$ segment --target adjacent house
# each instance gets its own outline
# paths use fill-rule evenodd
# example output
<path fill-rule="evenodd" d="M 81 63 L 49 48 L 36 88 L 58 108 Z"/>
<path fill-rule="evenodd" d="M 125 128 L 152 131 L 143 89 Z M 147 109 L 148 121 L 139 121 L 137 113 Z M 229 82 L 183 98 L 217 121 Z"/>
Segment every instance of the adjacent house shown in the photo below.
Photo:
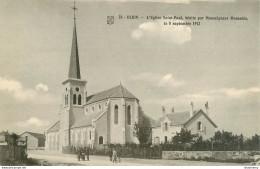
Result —
<path fill-rule="evenodd" d="M 174 108 L 171 113 L 166 114 L 164 110 L 163 111 L 163 117 L 160 118 L 155 124 L 152 129 L 152 140 L 153 144 L 155 144 L 164 143 L 169 141 L 174 137 L 177 132 L 180 132 L 182 128 L 186 129 L 191 131 L 191 134 L 199 134 L 205 140 L 211 138 L 214 134 L 217 127 L 217 126 L 212 120 L 209 116 L 208 109 L 208 103 L 205 104 L 206 112 L 206 114 L 202 109 L 195 111 L 193 109 L 193 103 L 191 103 L 191 107 L 190 111 L 178 112 L 174 112 Z"/>
<path fill-rule="evenodd" d="M 13 144 L 15 140 L 13 139 L 15 138 L 11 137 L 11 134 L 7 131 L 2 131 L 0 134 L 0 145 L 8 145 Z"/>
<path fill-rule="evenodd" d="M 20 135 L 19 142 L 20 145 L 26 145 L 26 141 L 27 143 L 27 149 L 43 149 L 45 146 L 45 136 L 46 135 L 37 133 L 29 132 L 27 131 Z"/>

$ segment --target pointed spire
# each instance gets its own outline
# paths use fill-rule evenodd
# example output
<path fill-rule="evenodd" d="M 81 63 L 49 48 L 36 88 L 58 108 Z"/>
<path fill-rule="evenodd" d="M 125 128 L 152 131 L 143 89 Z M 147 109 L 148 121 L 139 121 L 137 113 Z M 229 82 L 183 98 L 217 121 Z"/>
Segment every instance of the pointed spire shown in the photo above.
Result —
<path fill-rule="evenodd" d="M 70 62 L 68 78 L 81 79 L 80 70 L 79 60 L 78 47 L 77 40 L 76 23 L 75 10 L 77 10 L 77 8 L 75 6 L 75 1 L 74 3 L 74 7 L 71 8 L 74 10 L 74 26 L 73 35 L 72 44 L 71 53 Z"/>

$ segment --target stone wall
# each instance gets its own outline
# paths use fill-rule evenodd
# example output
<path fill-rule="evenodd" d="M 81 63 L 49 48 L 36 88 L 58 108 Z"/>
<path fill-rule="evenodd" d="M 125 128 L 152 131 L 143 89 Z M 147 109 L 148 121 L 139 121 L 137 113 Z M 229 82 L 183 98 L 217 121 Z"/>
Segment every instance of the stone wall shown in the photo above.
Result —
<path fill-rule="evenodd" d="M 17 160 L 24 159 L 26 156 L 26 146 L 22 146 L 6 145 L 0 145 L 0 161 L 7 160 Z"/>
<path fill-rule="evenodd" d="M 179 159 L 204 159 L 211 158 L 219 160 L 226 160 L 239 159 L 243 159 L 247 160 L 254 159 L 254 152 L 246 151 L 239 151 L 241 152 L 235 151 L 194 151 L 163 151 L 162 154 L 162 159 L 172 160 Z M 259 155 L 260 151 L 255 152 Z"/>

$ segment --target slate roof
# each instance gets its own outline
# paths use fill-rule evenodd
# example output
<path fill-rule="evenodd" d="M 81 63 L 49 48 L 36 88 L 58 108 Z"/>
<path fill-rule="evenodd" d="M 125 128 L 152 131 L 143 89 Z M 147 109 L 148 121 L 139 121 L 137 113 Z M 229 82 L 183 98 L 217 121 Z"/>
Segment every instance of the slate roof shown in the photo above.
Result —
<path fill-rule="evenodd" d="M 186 123 L 190 118 L 190 114 L 189 111 L 184 111 L 186 112 L 172 113 L 166 114 L 166 117 L 171 121 L 171 125 L 182 125 Z M 161 117 L 160 119 L 156 121 L 155 127 L 159 127 L 161 124 L 161 123 L 164 119 L 164 117 Z"/>
<path fill-rule="evenodd" d="M 200 114 L 203 114 L 216 129 L 217 127 L 217 125 L 210 119 L 208 115 L 203 112 L 204 111 L 200 109 L 200 110 L 195 113 L 184 125 L 185 126 L 187 126 L 190 121 Z"/>
<path fill-rule="evenodd" d="M 43 134 L 36 133 L 30 132 L 26 131 L 28 132 L 24 132 L 23 134 L 20 135 L 23 135 L 25 133 L 29 133 L 31 135 L 39 139 L 45 139 L 45 135 Z"/>
<path fill-rule="evenodd" d="M 120 85 L 107 90 L 101 92 L 87 97 L 87 103 L 85 104 L 90 104 L 95 102 L 110 98 L 128 98 L 137 99 L 136 97 L 123 86 L 120 83 Z"/>
<path fill-rule="evenodd" d="M 60 125 L 60 121 L 57 122 L 51 127 L 46 131 L 49 132 L 59 131 Z"/>
<path fill-rule="evenodd" d="M 76 24 L 74 21 L 74 26 L 73 35 L 71 51 L 70 63 L 69 70 L 68 78 L 81 79 L 80 70 L 79 59 L 78 48 L 77 37 L 76 28 Z"/>
<path fill-rule="evenodd" d="M 73 124 L 71 128 L 83 127 L 87 126 L 91 126 L 92 124 L 92 119 L 94 120 L 98 118 L 98 117 L 104 113 L 105 113 L 106 110 L 105 110 L 103 111 L 102 111 L 95 113 L 88 114 L 84 115 L 84 117 L 80 119 L 79 119 Z"/>
<path fill-rule="evenodd" d="M 194 114 L 191 118 L 190 116 L 190 112 L 188 111 L 176 113 L 172 113 L 166 114 L 166 116 L 171 122 L 170 126 L 171 125 L 174 126 L 187 125 L 189 122 L 200 114 L 203 114 L 210 122 L 214 127 L 218 127 L 217 126 L 209 117 L 209 116 L 204 113 L 203 110 L 200 109 L 200 110 L 194 112 Z M 161 123 L 164 119 L 164 117 L 163 117 L 156 121 L 156 122 L 154 127 L 158 127 L 161 126 Z"/>
<path fill-rule="evenodd" d="M 73 128 L 81 127 L 88 126 L 92 125 L 92 119 L 97 119 L 103 112 L 104 114 L 104 111 L 100 111 L 100 112 L 88 114 L 83 116 L 82 118 L 76 120 L 74 124 L 70 127 Z M 60 122 L 59 121 L 55 123 L 52 127 L 47 130 L 47 132 L 50 132 L 59 131 L 60 126 Z"/>
<path fill-rule="evenodd" d="M 150 122 L 152 127 L 156 126 L 156 120 L 153 119 L 149 116 L 145 114 L 144 115 Z"/>

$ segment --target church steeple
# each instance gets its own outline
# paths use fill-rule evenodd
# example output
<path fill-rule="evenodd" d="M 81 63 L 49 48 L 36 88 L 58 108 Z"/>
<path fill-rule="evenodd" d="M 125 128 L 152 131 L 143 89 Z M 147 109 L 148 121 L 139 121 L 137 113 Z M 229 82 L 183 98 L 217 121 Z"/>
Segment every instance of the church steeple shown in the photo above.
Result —
<path fill-rule="evenodd" d="M 70 62 L 68 78 L 71 79 L 69 78 L 77 79 L 81 79 L 80 70 L 79 60 L 78 47 L 77 39 L 76 24 L 75 10 L 77 10 L 77 8 L 75 6 L 75 1 L 74 3 L 74 7 L 71 8 L 74 10 L 74 24 L 73 35 L 72 44 L 71 53 Z"/>

